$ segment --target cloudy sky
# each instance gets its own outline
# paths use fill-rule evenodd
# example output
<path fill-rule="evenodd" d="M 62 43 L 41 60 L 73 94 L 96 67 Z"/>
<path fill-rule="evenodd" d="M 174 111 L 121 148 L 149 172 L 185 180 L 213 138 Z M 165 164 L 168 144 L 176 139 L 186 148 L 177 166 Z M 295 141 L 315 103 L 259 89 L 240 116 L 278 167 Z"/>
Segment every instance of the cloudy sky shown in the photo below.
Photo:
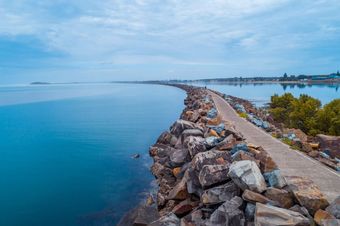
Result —
<path fill-rule="evenodd" d="M 123 80 L 164 79 L 182 79 L 245 76 L 259 76 L 282 75 L 285 71 L 289 74 L 313 74 L 334 72 L 340 68 L 340 0 L 190 0 L 73 0 L 0 0 L 0 83 L 15 83 L 35 81 L 100 81 Z"/>

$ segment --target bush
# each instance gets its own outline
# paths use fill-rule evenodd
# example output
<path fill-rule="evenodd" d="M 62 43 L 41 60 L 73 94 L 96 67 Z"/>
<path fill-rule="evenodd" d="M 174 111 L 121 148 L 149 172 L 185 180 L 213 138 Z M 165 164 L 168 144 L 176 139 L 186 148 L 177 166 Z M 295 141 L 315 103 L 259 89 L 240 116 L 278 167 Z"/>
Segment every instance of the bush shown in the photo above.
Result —
<path fill-rule="evenodd" d="M 318 133 L 322 133 L 332 135 L 340 135 L 340 99 L 336 99 L 328 104 L 321 108 L 321 102 L 317 99 L 311 97 L 307 95 L 302 95 L 301 94 L 299 98 L 295 98 L 291 93 L 287 93 L 281 96 L 277 95 L 272 96 L 270 106 L 269 112 L 270 112 L 275 121 L 282 123 L 287 127 L 294 128 L 298 128 L 310 135 L 315 135 Z"/>

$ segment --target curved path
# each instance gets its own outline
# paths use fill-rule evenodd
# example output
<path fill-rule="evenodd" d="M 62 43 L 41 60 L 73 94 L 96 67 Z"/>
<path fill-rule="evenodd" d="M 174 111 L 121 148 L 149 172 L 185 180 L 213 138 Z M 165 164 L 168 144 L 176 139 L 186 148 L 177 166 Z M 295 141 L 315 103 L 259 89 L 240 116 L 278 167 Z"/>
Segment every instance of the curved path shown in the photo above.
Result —
<path fill-rule="evenodd" d="M 218 111 L 222 117 L 223 120 L 231 122 L 236 127 L 237 131 L 241 132 L 247 141 L 258 146 L 261 146 L 268 151 L 280 169 L 284 176 L 289 176 L 291 175 L 308 177 L 316 183 L 324 194 L 325 194 L 329 202 L 333 201 L 340 193 L 340 174 L 332 170 L 315 160 L 297 151 L 293 150 L 287 145 L 276 139 L 261 129 L 257 127 L 243 118 L 239 117 L 235 110 L 229 105 L 227 101 L 213 92 L 209 91 L 212 97 Z"/>

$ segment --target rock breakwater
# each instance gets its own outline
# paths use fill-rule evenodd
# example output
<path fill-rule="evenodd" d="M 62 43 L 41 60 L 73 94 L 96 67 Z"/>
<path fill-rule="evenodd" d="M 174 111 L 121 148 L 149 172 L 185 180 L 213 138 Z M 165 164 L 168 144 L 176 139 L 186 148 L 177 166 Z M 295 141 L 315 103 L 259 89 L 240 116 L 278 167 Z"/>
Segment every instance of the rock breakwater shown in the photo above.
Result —
<path fill-rule="evenodd" d="M 338 199 L 330 205 L 317 186 L 307 178 L 293 177 L 284 178 L 276 164 L 264 148 L 245 142 L 242 135 L 230 124 L 222 120 L 211 98 L 206 89 L 182 85 L 175 85 L 187 92 L 187 97 L 184 102 L 186 106 L 178 121 L 173 123 L 169 130 L 162 133 L 155 144 L 150 148 L 149 152 L 154 161 L 151 170 L 157 181 L 159 188 L 155 195 L 156 203 L 148 202 L 134 209 L 125 216 L 118 225 L 149 225 L 153 226 L 170 225 L 176 226 L 245 225 L 313 225 L 336 225 L 340 223 L 339 216 L 340 203 Z"/>

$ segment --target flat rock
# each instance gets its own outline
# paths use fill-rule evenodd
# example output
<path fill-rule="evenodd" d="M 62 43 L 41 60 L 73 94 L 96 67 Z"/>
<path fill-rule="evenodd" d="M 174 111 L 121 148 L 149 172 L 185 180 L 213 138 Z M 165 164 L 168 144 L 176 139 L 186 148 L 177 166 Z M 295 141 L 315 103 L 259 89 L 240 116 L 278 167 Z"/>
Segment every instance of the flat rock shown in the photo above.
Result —
<path fill-rule="evenodd" d="M 306 207 L 310 214 L 314 215 L 315 212 L 320 209 L 325 209 L 329 204 L 325 196 L 321 192 L 319 188 L 309 179 L 308 178 L 293 176 L 291 176 L 286 178 L 290 189 L 293 193 L 298 202 L 303 206 Z"/>
<path fill-rule="evenodd" d="M 271 203 L 271 200 L 264 196 L 256 192 L 251 191 L 247 189 L 243 192 L 242 197 L 245 201 L 246 201 L 254 203 L 259 202 L 263 204 Z"/>
<path fill-rule="evenodd" d="M 219 186 L 208 189 L 204 191 L 201 197 L 201 200 L 203 204 L 209 205 L 221 203 L 231 199 L 236 196 L 240 195 L 240 190 L 234 182 L 231 181 L 227 183 Z"/>
<path fill-rule="evenodd" d="M 262 175 L 260 170 L 254 161 L 245 160 L 243 161 L 233 162 L 230 167 L 229 169 L 229 173 L 228 174 L 233 181 L 243 190 L 244 190 L 248 189 L 256 192 L 261 193 L 266 190 L 267 186 L 265 180 Z"/>
<path fill-rule="evenodd" d="M 179 137 L 182 132 L 187 129 L 194 129 L 196 127 L 195 124 L 195 123 L 189 121 L 183 120 L 177 120 L 170 128 L 170 132 L 177 137 Z"/>
<path fill-rule="evenodd" d="M 269 189 L 268 187 L 264 195 L 271 200 L 274 201 L 279 204 L 280 207 L 288 209 L 294 205 L 293 197 L 292 193 L 289 192 L 285 190 L 281 189 L 274 188 L 270 187 Z"/>
<path fill-rule="evenodd" d="M 228 180 L 229 178 L 228 174 L 229 170 L 229 164 L 226 164 L 222 165 L 204 165 L 199 174 L 199 180 L 202 187 L 206 187 L 210 186 L 214 184 L 220 183 Z"/>
<path fill-rule="evenodd" d="M 258 226 L 275 226 L 279 225 L 300 226 L 309 226 L 310 222 L 308 218 L 297 212 L 281 208 L 268 205 L 265 205 L 260 203 L 256 203 L 255 218 L 255 225 Z"/>

